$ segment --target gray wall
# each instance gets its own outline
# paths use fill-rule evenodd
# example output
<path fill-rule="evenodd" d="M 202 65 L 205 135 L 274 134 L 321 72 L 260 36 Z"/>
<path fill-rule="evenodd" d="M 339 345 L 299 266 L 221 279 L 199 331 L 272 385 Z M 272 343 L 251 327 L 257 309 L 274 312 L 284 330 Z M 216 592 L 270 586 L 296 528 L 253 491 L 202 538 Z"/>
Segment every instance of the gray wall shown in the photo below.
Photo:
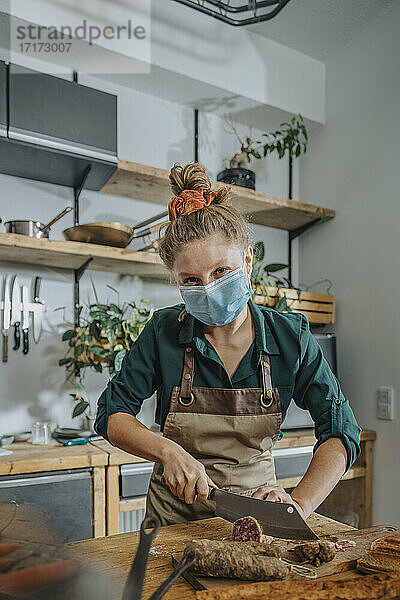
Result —
<path fill-rule="evenodd" d="M 338 302 L 337 322 L 339 371 L 344 390 L 350 400 L 363 427 L 377 430 L 378 437 L 374 446 L 373 519 L 375 523 L 400 523 L 400 479 L 399 475 L 400 441 L 399 401 L 400 373 L 399 332 L 400 328 L 398 262 L 400 250 L 399 142 L 400 75 L 399 71 L 400 33 L 400 5 L 367 29 L 326 63 L 327 90 L 326 125 L 313 135 L 309 152 L 301 161 L 301 200 L 336 208 L 337 214 L 335 220 L 300 238 L 300 281 L 310 281 L 328 277 L 334 281 Z M 376 390 L 382 385 L 395 387 L 396 405 L 395 421 L 379 421 L 376 416 Z"/>
<path fill-rule="evenodd" d="M 48 305 L 43 334 L 39 345 L 31 344 L 31 351 L 25 356 L 10 349 L 8 365 L 0 363 L 0 433 L 28 428 L 33 420 L 46 419 L 63 426 L 72 424 L 71 415 L 72 404 L 68 394 L 77 390 L 76 386 L 64 384 L 64 370 L 56 364 L 65 351 L 59 334 L 65 327 L 62 322 L 62 313 L 53 310 L 60 306 L 66 306 L 66 319 L 72 320 L 72 272 L 41 267 L 32 268 L 10 263 L 0 265 L 0 274 L 17 272 L 24 284 L 30 285 L 35 274 L 43 277 L 42 295 Z M 107 88 L 120 94 L 120 158 L 168 169 L 176 161 L 184 163 L 193 159 L 193 114 L 191 109 L 124 88 Z M 73 193 L 71 189 L 0 175 L 0 215 L 4 221 L 13 218 L 34 218 L 45 222 L 72 201 Z M 106 273 L 91 272 L 83 277 L 81 287 L 81 301 L 93 300 L 89 274 L 93 279 L 101 299 L 113 298 L 106 285 L 111 284 L 120 291 L 121 300 L 147 298 L 156 308 L 182 301 L 177 290 L 165 283 Z M 83 191 L 81 198 L 81 222 L 105 220 L 117 220 L 128 223 L 135 223 L 162 210 L 159 205 L 115 197 L 94 192 Z M 200 158 L 214 178 L 222 166 L 222 161 L 235 149 L 235 139 L 226 133 L 220 118 L 212 115 L 200 114 Z M 270 160 L 254 164 L 257 175 L 257 189 L 283 196 L 287 195 L 287 161 Z M 287 261 L 287 234 L 260 226 L 254 226 L 255 238 L 266 241 L 270 261 Z M 107 381 L 107 375 L 89 374 L 86 378 L 84 391 L 93 406 Z M 73 223 L 70 215 L 52 227 L 51 239 L 63 239 L 62 230 Z M 141 416 L 148 426 L 153 422 L 154 402 L 148 401 Z"/>

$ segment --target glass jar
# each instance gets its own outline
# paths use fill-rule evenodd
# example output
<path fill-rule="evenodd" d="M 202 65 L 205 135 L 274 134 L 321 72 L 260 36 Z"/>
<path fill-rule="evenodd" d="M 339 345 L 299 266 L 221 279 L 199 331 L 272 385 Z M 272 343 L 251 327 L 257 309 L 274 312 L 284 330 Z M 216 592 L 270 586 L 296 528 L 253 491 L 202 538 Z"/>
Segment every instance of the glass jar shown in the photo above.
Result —
<path fill-rule="evenodd" d="M 51 428 L 50 423 L 46 422 L 40 422 L 38 421 L 32 424 L 32 436 L 31 440 L 32 444 L 39 444 L 43 445 L 45 444 L 49 444 L 51 440 Z"/>

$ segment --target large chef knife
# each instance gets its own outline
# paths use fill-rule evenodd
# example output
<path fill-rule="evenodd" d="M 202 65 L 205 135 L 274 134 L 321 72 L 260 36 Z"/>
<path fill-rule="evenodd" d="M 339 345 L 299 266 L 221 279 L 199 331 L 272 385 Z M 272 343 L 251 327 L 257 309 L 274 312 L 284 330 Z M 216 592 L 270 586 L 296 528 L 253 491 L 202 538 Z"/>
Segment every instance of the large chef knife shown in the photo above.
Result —
<path fill-rule="evenodd" d="M 11 275 L 6 275 L 4 284 L 3 303 L 3 321 L 2 325 L 3 345 L 2 360 L 5 364 L 8 360 L 8 337 L 10 325 L 11 312 L 10 293 L 10 287 Z"/>
<path fill-rule="evenodd" d="M 209 498 L 216 502 L 216 516 L 220 516 L 229 521 L 233 522 L 242 517 L 252 516 L 258 521 L 266 535 L 284 539 L 309 540 L 315 540 L 319 539 L 299 513 L 294 505 L 288 503 L 274 502 L 247 497 L 236 494 L 215 488 L 211 488 Z"/>
<path fill-rule="evenodd" d="M 29 350 L 29 317 L 28 294 L 28 287 L 23 285 L 22 290 L 22 310 L 23 318 L 22 322 L 23 340 L 23 354 L 27 354 Z"/>
<path fill-rule="evenodd" d="M 14 345 L 13 349 L 18 350 L 20 346 L 20 332 L 21 310 L 21 290 L 17 276 L 15 276 L 13 281 L 11 298 L 11 326 L 14 326 Z"/>
<path fill-rule="evenodd" d="M 42 281 L 41 277 L 36 277 L 34 287 L 34 304 L 39 305 L 34 308 L 39 309 L 34 311 L 33 316 L 33 336 L 35 343 L 38 343 L 41 335 L 42 327 L 42 323 L 44 303 L 40 298 L 40 291 L 41 281 Z"/>

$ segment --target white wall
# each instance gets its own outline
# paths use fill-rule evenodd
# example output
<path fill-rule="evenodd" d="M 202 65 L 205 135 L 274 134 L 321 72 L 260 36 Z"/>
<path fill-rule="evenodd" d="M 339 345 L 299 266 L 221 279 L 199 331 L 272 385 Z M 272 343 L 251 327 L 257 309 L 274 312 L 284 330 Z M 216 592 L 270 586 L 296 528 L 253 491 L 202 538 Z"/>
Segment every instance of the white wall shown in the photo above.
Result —
<path fill-rule="evenodd" d="M 210 106 L 217 100 L 225 110 L 227 100 L 235 111 L 247 108 L 269 106 L 293 113 L 298 112 L 311 121 L 323 123 L 325 106 L 324 87 L 325 70 L 322 62 L 255 33 L 246 28 L 232 27 L 186 7 L 163 0 L 139 0 L 115 3 L 108 0 L 88 0 L 84 3 L 73 0 L 37 0 L 33 3 L 29 0 L 0 0 L 0 11 L 13 14 L 12 25 L 0 15 L 0 32 L 3 23 L 3 41 L 0 35 L 0 49 L 7 44 L 6 40 L 12 31 L 11 60 L 16 62 L 48 59 L 33 52 L 29 57 L 19 50 L 19 40 L 15 39 L 17 26 L 31 22 L 47 26 L 76 26 L 86 19 L 89 25 L 126 24 L 128 17 L 136 24 L 144 25 L 147 32 L 146 41 L 136 42 L 132 40 L 98 40 L 91 46 L 87 42 L 74 40 L 69 53 L 54 52 L 49 59 L 59 67 L 86 73 L 108 73 L 121 78 L 119 82 L 148 93 L 181 103 L 195 103 L 199 106 Z M 147 17 L 151 5 L 151 20 Z M 151 65 L 147 62 L 151 53 Z"/>
<path fill-rule="evenodd" d="M 399 470 L 400 448 L 400 398 L 399 339 L 400 329 L 398 264 L 400 251 L 399 140 L 400 75 L 399 70 L 400 36 L 400 5 L 380 20 L 373 23 L 349 45 L 326 61 L 327 88 L 326 125 L 313 134 L 309 151 L 301 161 L 301 200 L 337 209 L 336 219 L 302 237 L 300 241 L 300 281 L 310 281 L 328 277 L 333 280 L 338 300 L 337 325 L 340 379 L 362 427 L 377 430 L 378 437 L 374 446 L 373 523 L 400 523 L 400 483 Z M 382 385 L 394 386 L 397 411 L 393 422 L 376 419 L 376 389 Z"/>
<path fill-rule="evenodd" d="M 67 394 L 76 388 L 64 384 L 64 370 L 56 365 L 64 353 L 63 344 L 60 340 L 62 314 L 53 310 L 60 306 L 67 306 L 67 318 L 72 319 L 72 272 L 41 267 L 24 267 L 18 264 L 2 263 L 0 267 L 0 274 L 18 272 L 22 282 L 29 285 L 36 274 L 43 277 L 42 296 L 48 305 L 42 338 L 38 346 L 32 342 L 29 354 L 25 356 L 10 349 L 8 364 L 0 364 L 0 433 L 26 429 L 35 419 L 46 419 L 64 426 L 71 424 L 71 400 Z M 193 160 L 193 114 L 191 109 L 120 87 L 120 158 L 169 169 L 175 161 L 184 163 Z M 3 220 L 33 218 L 45 222 L 73 200 L 72 189 L 0 175 L 0 215 Z M 112 292 L 105 287 L 109 283 L 120 290 L 121 300 L 148 298 L 156 308 L 182 301 L 177 290 L 165 283 L 154 281 L 144 281 L 139 278 L 105 273 L 89 272 L 81 280 L 81 301 L 93 300 L 89 275 L 91 275 L 101 298 L 112 297 Z M 81 198 L 81 222 L 104 220 L 117 220 L 133 224 L 161 210 L 160 206 L 83 190 Z M 210 114 L 200 114 L 200 158 L 214 178 L 222 166 L 222 159 L 235 150 L 235 140 L 225 132 L 220 119 Z M 283 196 L 287 194 L 287 162 L 270 159 L 254 165 L 257 175 L 257 189 Z M 255 237 L 266 241 L 270 261 L 287 261 L 287 233 L 254 225 Z M 85 381 L 90 401 L 94 405 L 107 380 L 107 375 L 89 374 Z M 53 227 L 51 233 L 52 239 L 63 239 L 62 230 L 72 224 L 72 216 L 68 216 Z M 152 424 L 153 406 L 150 402 L 144 416 L 145 423 Z"/>

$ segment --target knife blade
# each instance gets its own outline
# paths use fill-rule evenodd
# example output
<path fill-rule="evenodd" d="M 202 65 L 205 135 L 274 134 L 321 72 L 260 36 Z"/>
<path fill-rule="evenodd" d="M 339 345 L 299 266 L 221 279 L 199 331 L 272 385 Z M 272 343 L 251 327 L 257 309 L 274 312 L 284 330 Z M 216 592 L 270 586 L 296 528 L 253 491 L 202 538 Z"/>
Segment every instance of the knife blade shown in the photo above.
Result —
<path fill-rule="evenodd" d="M 22 288 L 22 310 L 23 318 L 22 322 L 23 340 L 23 354 L 27 354 L 29 350 L 29 318 L 28 295 L 28 288 L 24 285 Z"/>
<path fill-rule="evenodd" d="M 233 522 L 242 517 L 252 516 L 258 521 L 266 535 L 284 539 L 309 540 L 318 540 L 319 538 L 302 517 L 294 505 L 288 503 L 274 502 L 252 498 L 229 492 L 215 488 L 211 488 L 209 498 L 215 501 L 216 505 L 215 514 L 231 522 Z"/>
<path fill-rule="evenodd" d="M 2 327 L 3 343 L 2 362 L 5 363 L 8 361 L 8 337 L 10 325 L 11 313 L 10 291 L 10 287 L 11 275 L 7 275 L 4 282 L 3 303 L 3 323 Z"/>
<path fill-rule="evenodd" d="M 14 345 L 13 349 L 18 350 L 20 346 L 20 331 L 21 309 L 21 289 L 19 283 L 17 275 L 14 278 L 12 286 L 11 303 L 11 326 L 14 326 Z"/>
<path fill-rule="evenodd" d="M 40 290 L 42 278 L 38 276 L 35 278 L 34 291 L 34 304 L 38 304 L 37 309 L 33 314 L 33 338 L 36 344 L 40 340 L 42 329 L 42 320 L 43 316 L 44 302 L 40 298 Z"/>

